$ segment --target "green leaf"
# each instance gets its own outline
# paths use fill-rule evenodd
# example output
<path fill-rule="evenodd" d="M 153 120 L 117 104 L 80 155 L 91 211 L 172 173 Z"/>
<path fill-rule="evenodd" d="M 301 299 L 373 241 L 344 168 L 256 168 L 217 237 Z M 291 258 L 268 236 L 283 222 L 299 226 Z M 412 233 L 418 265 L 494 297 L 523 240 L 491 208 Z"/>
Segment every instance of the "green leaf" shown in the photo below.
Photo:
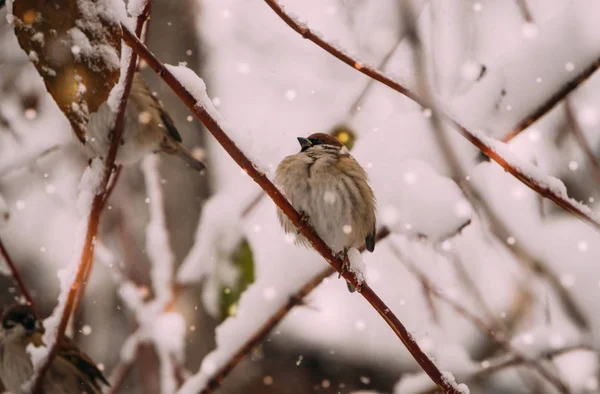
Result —
<path fill-rule="evenodd" d="M 221 321 L 230 316 L 235 315 L 239 299 L 248 286 L 254 282 L 255 278 L 254 263 L 252 251 L 246 237 L 238 245 L 231 256 L 231 263 L 235 268 L 238 274 L 233 285 L 229 286 L 223 285 L 220 291 L 220 311 Z"/>

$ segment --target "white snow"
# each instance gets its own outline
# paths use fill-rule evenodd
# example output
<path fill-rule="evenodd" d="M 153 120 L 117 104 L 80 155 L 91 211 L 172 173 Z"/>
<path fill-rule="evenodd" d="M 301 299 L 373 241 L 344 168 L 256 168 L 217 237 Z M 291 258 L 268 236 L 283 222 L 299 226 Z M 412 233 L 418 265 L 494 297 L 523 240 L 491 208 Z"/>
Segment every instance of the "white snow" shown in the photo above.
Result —
<path fill-rule="evenodd" d="M 338 61 L 290 29 L 267 6 L 241 0 L 207 0 L 198 16 L 201 47 L 185 48 L 171 62 L 191 61 L 190 55 L 207 52 L 201 74 L 209 89 L 187 68 L 169 66 L 179 80 L 216 119 L 236 144 L 270 177 L 281 159 L 300 150 L 296 138 L 344 124 L 355 132 L 357 142 L 351 154 L 365 167 L 378 202 L 378 224 L 391 227 L 393 234 L 376 245 L 375 252 L 360 255 L 368 269 L 368 282 L 448 376 L 469 384 L 467 377 L 507 358 L 487 358 L 475 364 L 467 354 L 480 347 L 482 334 L 444 305 L 436 305 L 439 321 L 433 322 L 421 285 L 390 252 L 389 242 L 401 248 L 435 283 L 435 287 L 484 317 L 483 302 L 495 318 L 511 322 L 514 305 L 527 305 L 510 342 L 532 358 L 569 344 L 588 343 L 597 348 L 600 329 L 597 307 L 600 250 L 597 231 L 549 204 L 494 163 L 475 161 L 476 150 L 459 135 L 450 136 L 467 172 L 466 181 L 473 183 L 509 228 L 507 234 L 497 241 L 455 183 L 436 143 L 427 117 L 431 114 L 380 83 L 374 83 L 356 111 L 350 107 L 369 79 Z M 131 259 L 114 239 L 121 236 L 111 220 L 106 220 L 106 244 L 96 243 L 96 257 L 105 263 L 96 270 L 85 301 L 94 302 L 94 316 L 113 316 L 115 303 L 106 293 L 118 288 L 118 305 L 130 311 L 140 330 L 120 329 L 107 318 L 95 323 L 85 345 L 110 371 L 106 335 L 123 345 L 121 362 L 131 360 L 139 343 L 154 343 L 160 350 L 162 391 L 173 390 L 173 368 L 183 347 L 196 346 L 182 341 L 185 335 L 202 335 L 204 344 L 212 334 L 199 321 L 187 321 L 199 308 L 217 314 L 222 284 L 234 281 L 239 274 L 230 258 L 240 241 L 247 238 L 253 253 L 256 280 L 240 298 L 236 314 L 217 328 L 215 348 L 181 392 L 195 392 L 305 283 L 328 267 L 316 253 L 293 245 L 293 236 L 285 235 L 277 223 L 274 204 L 265 196 L 245 215 L 244 211 L 261 191 L 209 135 L 203 148 L 210 165 L 210 199 L 204 207 L 193 247 L 175 277 L 178 283 L 202 288 L 202 299 L 179 303 L 167 312 L 157 304 L 166 301 L 173 273 L 153 264 L 187 253 L 182 249 L 170 251 L 162 207 L 147 228 L 140 210 L 159 208 L 153 192 L 194 193 L 188 190 L 174 190 L 184 172 L 166 177 L 160 188 L 144 189 L 137 178 L 124 173 L 103 219 L 125 212 L 128 228 L 153 265 L 148 268 L 162 301 L 148 300 L 150 290 L 127 279 L 123 272 Z M 526 25 L 514 1 L 466 2 L 462 0 L 417 1 L 418 24 L 435 93 L 448 111 L 482 136 L 501 137 L 597 58 L 599 45 L 597 16 L 600 6 L 594 0 L 527 0 L 536 27 Z M 73 231 L 80 219 L 76 211 L 77 183 L 85 165 L 72 141 L 67 122 L 46 93 L 41 80 L 11 34 L 0 34 L 1 70 L 12 69 L 10 62 L 26 64 L 18 73 L 0 72 L 0 83 L 10 89 L 0 96 L 0 114 L 11 126 L 0 125 L 0 187 L 9 221 L 0 216 L 0 235 L 19 261 L 33 261 L 48 284 L 61 268 L 67 277 L 72 270 Z M 307 296 L 308 307 L 294 308 L 266 340 L 298 356 L 312 351 L 325 361 L 355 360 L 396 370 L 403 376 L 398 388 L 432 389 L 431 380 L 423 374 L 407 375 L 420 370 L 395 336 L 366 302 L 347 293 L 344 281 L 332 276 Z M 590 164 L 565 127 L 564 108 L 559 106 L 508 145 L 484 140 L 537 183 L 573 200 L 586 201 L 591 212 L 598 213 L 598 193 L 589 171 Z M 280 0 L 307 26 L 365 64 L 379 64 L 404 34 L 395 1 Z M 524 268 L 506 248 L 512 244 L 523 248 L 553 272 L 589 319 L 590 333 L 580 331 L 550 285 Z M 570 96 L 574 113 L 593 150 L 598 147 L 600 76 L 594 75 Z M 574 393 L 598 391 L 595 354 L 580 350 L 560 357 L 553 364 Z M 383 70 L 409 87 L 415 85 L 411 46 L 403 39 Z M 505 392 L 523 392 L 527 389 L 513 367 L 489 377 Z M 191 207 L 171 205 L 167 222 L 186 227 L 179 220 Z M 21 99 L 39 91 L 39 106 L 24 108 Z M 149 239 L 157 240 L 158 250 L 144 248 L 144 227 Z M 321 387 L 338 385 L 335 375 L 320 378 Z M 459 265 L 471 277 L 479 297 L 470 291 Z M 128 2 L 132 17 L 142 9 L 142 0 Z M 60 144 L 61 155 L 43 155 L 44 150 Z M 275 374 L 264 377 L 265 384 L 280 384 Z M 532 296 L 532 302 L 523 304 L 523 286 Z M 175 29 L 174 25 L 152 24 L 151 29 Z M 110 102 L 117 103 L 121 84 L 112 93 Z M 81 56 L 85 42 L 72 49 Z M 295 357 L 300 366 L 306 366 L 306 357 Z M 456 230 L 470 219 L 471 223 L 458 234 Z M 327 194 L 326 203 L 338 197 Z"/>
<path fill-rule="evenodd" d="M 455 376 L 467 377 L 475 372 L 479 369 L 466 352 L 463 347 L 458 344 L 444 344 L 436 346 L 434 353 L 435 359 L 435 364 L 442 369 L 442 379 L 461 393 L 468 394 L 470 391 L 466 384 L 462 383 L 457 383 Z M 396 385 L 394 389 L 394 394 L 407 394 L 423 392 L 433 388 L 433 384 L 430 378 L 423 372 L 412 374 L 408 374 L 401 379 Z M 444 368 L 450 368 L 453 372 L 445 371 Z"/>
<path fill-rule="evenodd" d="M 37 376 L 41 368 L 47 360 L 49 349 L 55 345 L 59 325 L 66 303 L 68 295 L 74 285 L 77 274 L 78 268 L 81 262 L 81 257 L 86 238 L 87 232 L 89 215 L 91 211 L 92 201 L 94 197 L 99 190 L 101 183 L 104 166 L 100 159 L 94 159 L 89 167 L 87 167 L 81 178 L 79 185 L 79 194 L 77 205 L 80 217 L 72 242 L 72 256 L 69 265 L 64 269 L 58 271 L 57 275 L 60 282 L 60 293 L 58 297 L 58 302 L 51 315 L 45 319 L 43 323 L 45 330 L 43 337 L 43 341 L 46 347 L 37 348 L 33 345 L 28 345 L 27 350 L 31 355 L 32 361 L 34 368 L 34 373 L 28 385 L 32 384 Z"/>
<path fill-rule="evenodd" d="M 140 15 L 141 15 L 149 0 L 132 0 L 128 2 L 127 6 L 127 10 L 129 14 L 130 14 L 132 18 L 136 18 Z"/>
<path fill-rule="evenodd" d="M 362 259 L 361 254 L 356 248 L 352 248 L 348 251 L 348 255 L 349 265 L 348 270 L 354 274 L 359 284 L 365 283 L 366 275 L 366 267 L 364 262 Z"/>
<path fill-rule="evenodd" d="M 165 66 L 169 72 L 175 76 L 176 78 L 196 100 L 198 105 L 202 107 L 219 123 L 223 123 L 223 119 L 211 100 L 208 95 L 206 85 L 202 79 L 192 70 L 185 66 L 179 65 L 180 66 L 167 65 Z"/>
<path fill-rule="evenodd" d="M 155 322 L 153 337 L 152 337 L 157 351 L 160 363 L 160 370 L 161 394 L 171 394 L 176 392 L 177 388 L 177 382 L 174 375 L 175 365 L 174 361 L 180 363 L 184 361 L 185 339 L 186 326 L 183 317 L 176 313 L 171 312 L 169 313 L 162 313 Z"/>
<path fill-rule="evenodd" d="M 124 87 L 126 80 L 127 70 L 133 51 L 127 46 L 123 44 L 121 51 L 120 70 L 120 74 L 119 79 L 117 83 L 112 89 L 107 100 L 107 103 L 115 115 L 118 110 L 120 102 L 124 92 Z"/>
<path fill-rule="evenodd" d="M 489 28 L 498 19 L 498 15 L 506 15 L 511 12 L 508 4 L 485 7 L 471 23 L 471 29 L 477 29 L 483 33 L 473 37 L 480 61 L 487 66 L 486 75 L 468 91 L 455 98 L 452 103 L 461 119 L 476 128 L 484 129 L 496 138 L 502 137 L 527 115 L 531 113 L 570 80 L 598 57 L 597 49 L 600 44 L 599 26 L 591 15 L 600 13 L 600 3 L 592 1 L 581 1 L 575 2 L 557 1 L 552 8 L 538 7 L 541 16 L 536 19 L 537 25 L 523 24 L 519 27 L 517 18 L 505 18 L 502 31 Z M 568 72 L 563 71 L 566 63 L 571 65 Z M 535 81 L 537 77 L 544 81 L 541 84 Z M 510 105 L 511 111 L 505 110 L 505 105 Z M 556 45 L 557 42 L 569 43 L 566 45 Z M 502 89 L 506 94 L 501 95 Z"/>
<path fill-rule="evenodd" d="M 485 145 L 504 159 L 507 163 L 521 172 L 531 181 L 542 189 L 547 190 L 565 200 L 582 212 L 590 217 L 598 223 L 600 220 L 588 206 L 569 197 L 566 187 L 563 182 L 555 177 L 547 175 L 536 166 L 529 163 L 518 157 L 513 151 L 510 146 L 502 142 L 486 136 L 481 133 L 476 132 L 472 133 L 485 143 Z"/>
<path fill-rule="evenodd" d="M 169 243 L 169 238 L 164 210 L 164 205 L 162 189 L 158 167 L 159 159 L 157 155 L 149 155 L 142 161 L 141 166 L 145 181 L 147 194 L 149 199 L 150 221 L 146 229 L 146 248 L 151 264 L 150 275 L 155 294 L 157 304 L 162 306 L 166 305 L 172 297 L 172 279 L 174 267 L 174 256 Z"/>

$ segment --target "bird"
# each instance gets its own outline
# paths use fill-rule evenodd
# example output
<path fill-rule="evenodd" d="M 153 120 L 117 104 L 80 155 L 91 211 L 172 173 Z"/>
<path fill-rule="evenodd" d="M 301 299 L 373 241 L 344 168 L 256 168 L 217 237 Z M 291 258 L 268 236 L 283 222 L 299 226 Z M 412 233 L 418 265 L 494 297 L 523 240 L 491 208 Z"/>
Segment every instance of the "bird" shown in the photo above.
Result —
<path fill-rule="evenodd" d="M 44 330 L 42 323 L 36 316 L 31 306 L 27 305 L 16 304 L 8 307 L 2 315 L 0 330 L 0 380 L 8 391 L 14 394 L 28 394 L 23 385 L 31 381 L 34 370 L 30 355 L 26 349 L 30 345 L 37 347 L 43 346 L 42 337 Z M 70 338 L 64 337 L 58 348 L 57 354 L 44 376 L 43 393 L 48 394 L 102 394 L 102 384 L 109 386 L 108 382 L 94 362 L 76 346 Z"/>
<path fill-rule="evenodd" d="M 362 167 L 350 154 L 348 150 L 337 138 L 325 133 L 314 133 L 307 137 L 297 137 L 301 149 L 298 153 L 285 157 L 277 167 L 275 178 L 275 183 L 294 208 L 301 216 L 303 222 L 310 224 L 317 234 L 343 262 L 342 271 L 348 268 L 347 252 L 351 247 L 358 248 L 364 244 L 369 252 L 373 252 L 375 247 L 376 225 L 376 201 L 365 171 Z M 278 208 L 278 220 L 287 234 L 295 234 L 297 244 L 309 246 L 307 239 L 301 234 L 282 211 Z M 355 290 L 349 285 L 349 291 Z"/>
<path fill-rule="evenodd" d="M 133 77 L 131 89 L 127 102 L 120 145 L 117 153 L 116 164 L 134 164 L 150 153 L 164 152 L 180 157 L 190 167 L 200 172 L 205 169 L 204 163 L 198 159 L 182 145 L 182 139 L 171 117 L 152 93 L 140 74 L 136 72 Z M 108 103 L 104 102 L 95 113 L 90 114 L 86 135 L 81 141 L 89 158 L 101 157 L 107 153 L 112 140 L 111 130 L 113 119 L 113 113 Z"/>

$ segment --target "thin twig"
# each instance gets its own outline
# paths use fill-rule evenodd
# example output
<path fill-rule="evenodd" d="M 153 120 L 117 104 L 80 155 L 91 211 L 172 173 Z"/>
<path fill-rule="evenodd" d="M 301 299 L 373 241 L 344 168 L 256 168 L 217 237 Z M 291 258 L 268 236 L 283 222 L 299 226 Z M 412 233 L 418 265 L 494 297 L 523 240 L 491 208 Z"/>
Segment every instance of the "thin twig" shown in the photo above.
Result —
<path fill-rule="evenodd" d="M 32 391 L 35 394 L 42 394 L 44 377 L 56 355 L 60 344 L 63 340 L 68 322 L 72 313 L 77 312 L 78 302 L 84 293 L 93 262 L 94 246 L 94 239 L 96 238 L 106 190 L 112 173 L 123 130 L 125 110 L 135 70 L 137 56 L 133 52 L 126 70 L 124 89 L 120 100 L 114 126 L 110 132 L 113 137 L 105 161 L 99 188 L 92 202 L 84 245 L 75 280 L 69 291 L 57 330 L 55 341 L 50 347 L 47 358 L 35 378 Z M 136 34 L 140 34 L 145 18 L 142 13 L 138 18 L 136 26 Z"/>
<path fill-rule="evenodd" d="M 0 178 L 14 171 L 30 165 L 34 163 L 39 159 L 43 158 L 52 153 L 56 152 L 60 150 L 60 145 L 54 145 L 50 147 L 38 152 L 25 153 L 21 153 L 17 159 L 8 165 L 0 167 Z"/>
<path fill-rule="evenodd" d="M 479 190 L 471 182 L 463 182 L 466 175 L 457 155 L 452 146 L 442 122 L 436 102 L 426 74 L 426 60 L 421 41 L 416 28 L 414 11 L 409 0 L 404 0 L 401 4 L 401 15 L 408 30 L 408 37 L 413 50 L 414 70 L 419 70 L 417 80 L 419 91 L 426 101 L 432 103 L 430 120 L 436 139 L 445 159 L 451 170 L 452 176 L 468 199 L 480 205 L 485 205 L 489 211 L 488 205 L 483 203 L 483 199 L 475 196 L 480 196 Z M 511 349 L 510 345 L 504 336 L 499 335 L 482 320 L 472 314 L 459 304 L 441 294 L 433 294 L 437 297 L 446 302 L 451 304 L 454 309 L 471 320 L 484 332 L 490 334 L 490 338 L 505 349 Z M 568 393 L 568 388 L 561 380 L 548 372 L 541 366 L 536 366 L 538 371 L 561 392 Z M 433 285 L 424 274 L 414 267 L 407 267 L 418 277 L 425 289 L 434 289 Z M 390 244 L 393 251 L 404 264 L 409 265 L 406 257 L 401 255 L 399 250 Z"/>
<path fill-rule="evenodd" d="M 534 21 L 530 10 L 527 3 L 527 0 L 515 0 L 524 20 L 528 23 L 534 23 Z"/>
<path fill-rule="evenodd" d="M 284 304 L 269 317 L 263 324 L 238 350 L 219 370 L 214 373 L 212 377 L 207 383 L 205 388 L 200 394 L 208 394 L 220 386 L 222 382 L 229 374 L 258 344 L 262 342 L 265 338 L 295 306 L 302 305 L 303 299 L 317 287 L 323 280 L 336 272 L 333 268 L 328 267 L 303 284 L 300 289 L 288 298 L 288 302 Z M 390 233 L 388 229 L 384 227 L 377 232 L 376 239 L 376 243 L 386 238 Z M 365 249 L 363 246 L 360 250 L 361 254 Z"/>
<path fill-rule="evenodd" d="M 502 141 L 506 143 L 514 138 L 527 128 L 545 115 L 589 78 L 600 68 L 600 57 L 598 57 L 572 79 L 566 83 L 561 87 L 540 106 L 520 122 L 502 138 Z"/>
<path fill-rule="evenodd" d="M 364 101 L 367 95 L 373 86 L 375 82 L 374 78 L 369 78 L 367 83 L 348 110 L 348 115 L 353 118 L 358 112 Z M 398 38 L 398 39 L 394 45 L 386 54 L 376 68 L 383 70 L 387 65 L 400 46 L 405 37 L 405 34 Z"/>
<path fill-rule="evenodd" d="M 546 360 L 551 361 L 555 358 L 572 352 L 585 351 L 596 352 L 593 348 L 583 345 L 576 345 L 548 351 L 544 353 L 537 359 L 523 359 L 514 355 L 506 356 L 502 356 L 494 360 L 489 360 L 489 366 L 484 367 L 468 376 L 463 377 L 463 381 L 470 382 L 481 380 L 492 374 L 499 372 L 511 367 L 515 367 L 523 365 L 527 365 L 533 362 L 539 363 Z M 434 394 L 438 392 L 437 387 L 431 387 L 431 388 L 420 392 L 417 394 Z"/>
<path fill-rule="evenodd" d="M 102 204 L 100 210 L 103 210 L 105 207 L 109 198 L 112 194 L 117 184 L 121 174 L 122 170 L 122 165 L 117 165 L 114 174 L 111 178 L 111 181 L 105 193 L 104 194 Z"/>
<path fill-rule="evenodd" d="M 549 199 L 565 210 L 600 230 L 600 223 L 587 212 L 573 203 L 567 198 L 557 194 L 548 186 L 536 183 L 531 176 L 518 167 L 511 164 L 491 147 L 483 138 L 469 130 L 447 113 L 440 113 L 444 118 L 452 123 L 460 134 L 480 150 L 520 181 L 536 192 Z M 264 0 L 284 22 L 304 38 L 311 41 L 344 63 L 398 92 L 404 95 L 424 108 L 431 108 L 431 104 L 417 94 L 381 72 L 350 56 L 323 39 L 312 31 L 304 24 L 300 24 L 285 11 L 279 4 L 277 0 Z M 600 65 L 600 57 L 574 80 L 567 83 L 563 89 L 553 97 L 560 97 L 549 107 L 551 108 L 567 94 L 591 75 Z"/>
<path fill-rule="evenodd" d="M 324 270 L 303 284 L 294 294 L 289 297 L 288 302 L 283 305 L 269 317 L 269 318 L 255 333 L 252 337 L 248 339 L 228 361 L 227 363 L 218 370 L 208 382 L 205 389 L 201 394 L 207 394 L 219 387 L 221 383 L 229 374 L 258 344 L 262 342 L 265 338 L 280 321 L 295 307 L 303 304 L 303 299 L 309 294 L 326 278 L 337 272 L 330 267 Z M 390 233 L 389 229 L 384 227 L 377 232 L 376 239 L 376 244 L 386 238 Z M 458 231 L 448 234 L 447 238 L 443 238 L 442 242 L 446 239 L 457 235 L 471 221 L 469 221 L 458 227 Z M 364 252 L 364 247 L 359 250 Z"/>
<path fill-rule="evenodd" d="M 457 301 L 438 290 L 432 281 L 418 268 L 416 264 L 397 248 L 393 243 L 389 243 L 388 246 L 392 252 L 419 281 L 425 285 L 427 289 L 431 289 L 431 294 L 435 297 L 449 306 L 458 314 L 470 322 L 499 346 L 507 352 L 513 354 L 518 360 L 525 361 L 531 364 L 534 369 L 556 388 L 559 392 L 567 394 L 571 392 L 558 376 L 549 371 L 541 364 L 529 359 L 512 346 L 509 340 L 505 334 L 492 327 Z"/>
<path fill-rule="evenodd" d="M 123 37 L 126 44 L 131 46 L 146 62 L 171 88 L 204 125 L 231 157 L 271 198 L 281 210 L 307 239 L 313 248 L 363 296 L 388 324 L 417 362 L 436 384 L 447 393 L 457 393 L 456 389 L 442 376 L 441 372 L 422 350 L 400 321 L 367 283 L 360 283 L 353 272 L 346 271 L 342 272 L 343 261 L 338 259 L 324 242 L 311 227 L 303 223 L 300 215 L 292 206 L 268 177 L 255 166 L 234 143 L 220 125 L 197 100 L 167 68 L 123 25 Z"/>
<path fill-rule="evenodd" d="M 20 274 L 8 252 L 1 239 L 0 240 L 0 254 L 9 268 L 11 272 L 13 279 L 27 303 L 29 305 L 36 311 L 33 299 L 26 286 Z"/>
<path fill-rule="evenodd" d="M 600 184 L 600 164 L 585 137 L 575 114 L 573 106 L 570 99 L 568 97 L 565 101 L 565 114 L 570 127 L 569 128 L 574 135 L 579 145 L 589 162 L 590 163 L 591 171 L 595 179 L 598 187 Z"/>
<path fill-rule="evenodd" d="M 116 367 L 111 375 L 110 380 L 111 385 L 106 394 L 117 394 L 120 390 L 127 377 L 133 368 L 134 362 L 137 358 L 139 353 L 139 343 L 136 345 L 131 359 L 121 363 Z"/>
<path fill-rule="evenodd" d="M 501 245 L 506 245 L 506 241 L 510 234 L 507 226 L 491 207 L 483 197 L 479 189 L 471 182 L 465 181 L 466 174 L 455 151 L 452 146 L 442 122 L 441 113 L 427 79 L 425 72 L 427 68 L 422 45 L 416 29 L 414 13 L 407 2 L 403 2 L 402 16 L 405 24 L 408 28 L 408 37 L 413 48 L 414 70 L 420 70 L 417 76 L 417 83 L 419 92 L 426 102 L 430 103 L 431 115 L 429 119 L 438 144 L 450 169 L 452 179 L 456 182 L 466 197 L 478 210 L 482 212 L 489 221 L 492 232 Z M 587 319 L 568 291 L 561 283 L 557 275 L 546 265 L 536 259 L 523 247 L 518 243 L 507 246 L 524 266 L 546 279 L 558 295 L 566 311 L 581 328 L 589 329 Z"/>
<path fill-rule="evenodd" d="M 375 81 L 370 77 L 364 87 L 348 109 L 347 114 L 350 118 L 354 117 L 358 112 Z M 382 59 L 378 66 L 379 69 L 384 69 L 387 65 L 405 37 L 403 34 L 390 49 Z M 243 218 L 253 211 L 256 206 L 261 200 L 265 193 L 261 190 L 254 199 L 251 200 L 243 211 L 241 216 Z"/>

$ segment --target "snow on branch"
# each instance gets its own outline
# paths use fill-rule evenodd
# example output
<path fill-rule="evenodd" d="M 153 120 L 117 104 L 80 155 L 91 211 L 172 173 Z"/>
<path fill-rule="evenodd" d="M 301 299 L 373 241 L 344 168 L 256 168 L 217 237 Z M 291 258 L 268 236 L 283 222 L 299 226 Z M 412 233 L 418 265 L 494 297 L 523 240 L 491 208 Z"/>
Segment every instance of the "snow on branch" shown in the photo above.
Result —
<path fill-rule="evenodd" d="M 155 346 L 160 363 L 161 385 L 161 392 L 166 394 L 175 392 L 177 384 L 174 374 L 175 368 L 173 357 L 178 361 L 182 361 L 184 350 L 185 324 L 181 315 L 166 311 L 173 299 L 173 270 L 175 258 L 170 245 L 163 204 L 163 196 L 158 168 L 158 155 L 150 155 L 143 159 L 141 165 L 146 185 L 147 194 L 149 199 L 150 219 L 146 231 L 146 249 L 150 260 L 151 268 L 150 275 L 155 297 L 152 301 L 140 307 L 136 316 L 138 322 L 143 333 L 151 339 Z"/>
<path fill-rule="evenodd" d="M 263 341 L 266 337 L 283 319 L 293 308 L 303 303 L 304 298 L 314 290 L 323 280 L 336 272 L 331 266 L 312 276 L 298 288 L 288 293 L 282 291 L 276 302 L 272 302 L 273 308 L 268 308 L 264 304 L 261 309 L 268 309 L 259 319 L 253 318 L 252 326 L 249 320 L 238 317 L 229 317 L 217 330 L 217 348 L 204 359 L 199 372 L 183 386 L 179 394 L 190 393 L 197 393 L 208 394 L 220 386 L 222 382 L 241 361 L 258 345 Z M 377 232 L 376 239 L 377 243 L 389 236 L 390 232 L 387 228 L 383 228 Z M 361 254 L 366 248 L 362 247 L 360 250 Z"/>
<path fill-rule="evenodd" d="M 124 123 L 125 110 L 136 65 L 136 56 L 129 48 L 121 48 L 121 69 L 118 83 L 112 89 L 109 99 L 116 107 L 114 126 L 110 131 L 113 137 L 104 163 L 99 159 L 95 159 L 83 174 L 80 184 L 80 194 L 78 200 L 78 209 L 82 217 L 76 231 L 75 249 L 72 262 L 66 270 L 58 274 L 61 281 L 61 290 L 58 300 L 58 304 L 53 313 L 44 323 L 46 330 L 43 338 L 48 348 L 32 349 L 32 358 L 34 365 L 34 373 L 32 379 L 32 394 L 42 394 L 44 377 L 57 353 L 59 345 L 63 339 L 70 317 L 77 309 L 79 302 L 82 298 L 91 270 L 93 262 L 94 246 L 102 210 L 106 197 L 108 184 L 112 174 Z M 141 32 L 146 16 L 141 14 L 137 19 L 136 33 Z"/>
<path fill-rule="evenodd" d="M 585 345 L 573 345 L 550 350 L 540 350 L 536 358 L 523 359 L 515 355 L 506 354 L 491 360 L 486 360 L 478 370 L 463 376 L 461 373 L 461 379 L 467 382 L 474 382 L 479 381 L 489 376 L 513 367 L 526 366 L 532 362 L 541 363 L 545 361 L 553 361 L 571 356 L 584 355 L 588 354 L 595 359 L 594 349 Z M 396 393 L 401 393 L 409 390 L 410 392 L 420 394 L 434 394 L 438 392 L 437 387 L 432 387 L 431 384 L 418 376 L 408 376 L 400 381 L 396 387 Z"/>
<path fill-rule="evenodd" d="M 309 241 L 312 246 L 336 271 L 341 272 L 342 261 L 334 256 L 332 252 L 310 227 L 303 224 L 300 216 L 276 187 L 236 145 L 223 129 L 218 120 L 220 117 L 207 97 L 202 80 L 191 71 L 183 67 L 165 67 L 144 45 L 134 34 L 124 27 L 123 32 L 124 41 L 136 51 L 146 62 L 171 88 L 204 125 L 237 164 L 263 189 Z M 447 381 L 443 377 L 441 372 L 417 344 L 400 321 L 371 288 L 368 284 L 362 284 L 360 293 L 378 312 L 400 339 L 415 359 L 437 385 L 446 393 L 458 393 L 456 389 Z M 360 285 L 353 273 L 345 272 L 341 275 L 357 289 Z"/>
<path fill-rule="evenodd" d="M 549 199 L 568 212 L 600 230 L 600 221 L 592 213 L 588 207 L 569 198 L 564 185 L 560 180 L 546 175 L 531 165 L 520 160 L 503 144 L 486 136 L 479 132 L 471 131 L 456 119 L 450 111 L 440 108 L 442 117 L 451 123 L 458 132 L 487 156 L 493 160 L 520 181 L 540 195 Z M 407 88 L 400 82 L 371 67 L 364 62 L 348 54 L 343 50 L 326 41 L 317 33 L 313 31 L 304 23 L 300 22 L 286 11 L 276 0 L 264 0 L 284 22 L 304 38 L 311 41 L 335 57 L 351 67 L 391 88 L 407 97 L 424 108 L 431 108 L 432 104 L 413 91 Z"/>
<path fill-rule="evenodd" d="M 125 340 L 120 357 L 120 362 L 111 376 L 112 386 L 109 393 L 116 393 L 137 359 L 140 345 L 147 343 L 154 346 L 160 363 L 160 381 L 162 393 L 173 393 L 177 388 L 177 378 L 175 374 L 177 367 L 183 363 L 184 351 L 185 324 L 182 315 L 169 311 L 174 301 L 173 276 L 174 256 L 169 241 L 160 176 L 158 169 L 159 156 L 151 155 L 142 160 L 141 166 L 146 186 L 150 215 L 150 220 L 146 229 L 146 247 L 151 265 L 150 276 L 155 295 L 150 301 L 145 301 L 137 284 L 126 278 L 124 274 L 115 268 L 117 261 L 113 254 L 100 242 L 97 247 L 99 259 L 110 268 L 110 273 L 118 287 L 118 294 L 128 308 L 132 311 L 138 328 Z"/>
<path fill-rule="evenodd" d="M 94 202 L 99 202 L 110 173 L 105 171 L 105 167 L 100 159 L 95 159 L 83 174 L 79 186 L 80 193 L 77 202 L 77 207 L 81 217 L 75 231 L 71 261 L 66 268 L 58 272 L 60 283 L 60 291 L 57 305 L 51 315 L 44 320 L 45 333 L 42 341 L 48 346 L 37 348 L 31 344 L 27 349 L 31 355 L 34 368 L 34 373 L 30 382 L 33 393 L 42 393 L 44 377 L 58 351 L 59 345 L 62 341 L 71 315 L 74 310 L 75 301 L 86 279 L 86 275 L 90 270 L 93 254 L 93 242 L 97 232 L 99 213 L 98 209 L 94 209 Z"/>
<path fill-rule="evenodd" d="M 150 275 L 157 303 L 162 306 L 166 305 L 172 297 L 172 281 L 174 261 L 174 255 L 171 249 L 163 206 L 163 194 L 161 188 L 160 175 L 158 171 L 158 163 L 159 159 L 157 155 L 150 155 L 143 159 L 141 166 L 145 181 L 150 212 L 150 221 L 146 229 L 146 249 L 151 265 Z"/>
<path fill-rule="evenodd" d="M 508 227 L 483 196 L 480 189 L 474 183 L 465 181 L 467 174 L 463 167 L 444 126 L 440 113 L 440 109 L 430 83 L 434 79 L 427 75 L 427 68 L 424 48 L 416 24 L 417 14 L 410 6 L 410 2 L 402 2 L 402 12 L 404 22 L 407 26 L 409 42 L 413 49 L 414 70 L 418 70 L 416 78 L 417 80 L 418 92 L 427 102 L 431 103 L 431 114 L 428 118 L 435 136 L 438 145 L 450 170 L 451 177 L 459 186 L 465 196 L 475 208 L 485 216 L 490 225 L 490 229 L 501 245 L 509 235 Z M 557 275 L 543 262 L 533 257 L 522 245 L 506 245 L 524 267 L 545 279 L 552 287 L 559 297 L 564 309 L 580 327 L 587 329 L 589 324 L 585 315 L 568 290 L 561 283 Z M 531 166 L 526 172 L 530 174 L 538 172 L 537 168 Z M 540 185 L 543 181 L 544 174 L 537 175 Z M 567 198 L 566 191 L 558 191 Z M 512 166 L 522 166 L 527 164 L 517 163 Z M 505 158 L 509 157 L 509 153 L 501 155 Z M 489 137 L 482 136 L 482 141 Z M 580 208 L 586 211 L 585 205 Z M 573 200 L 573 204 L 579 204 Z M 496 140 L 488 139 L 493 142 Z"/>

